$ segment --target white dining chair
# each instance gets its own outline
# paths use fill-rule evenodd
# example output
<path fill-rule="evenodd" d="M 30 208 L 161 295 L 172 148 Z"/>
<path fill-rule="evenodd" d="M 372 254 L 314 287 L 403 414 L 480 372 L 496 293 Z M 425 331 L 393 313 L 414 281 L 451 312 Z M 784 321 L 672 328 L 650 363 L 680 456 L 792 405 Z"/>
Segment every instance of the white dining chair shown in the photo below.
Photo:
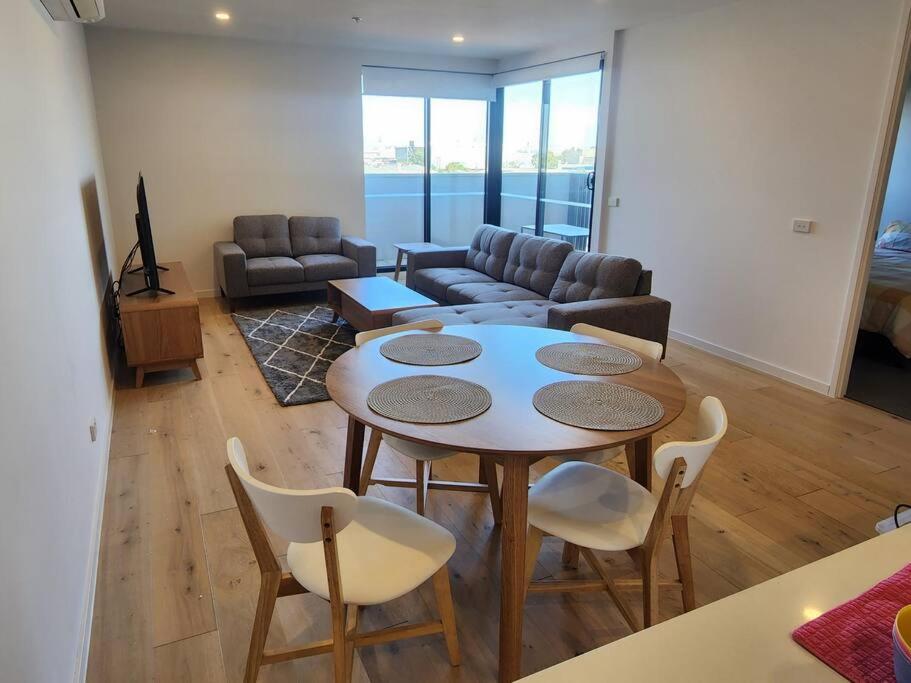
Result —
<path fill-rule="evenodd" d="M 571 327 L 570 332 L 577 334 L 584 335 L 604 340 L 611 344 L 628 349 L 653 360 L 660 362 L 663 354 L 663 346 L 659 343 L 608 330 L 584 323 L 577 323 Z M 580 461 L 601 464 L 621 455 L 626 455 L 629 471 L 633 471 L 632 451 L 622 446 L 603 450 L 553 456 L 557 460 L 561 462 Z"/>
<path fill-rule="evenodd" d="M 649 340 L 598 327 L 585 323 L 577 323 L 570 328 L 570 332 L 602 339 L 613 345 L 629 349 L 655 361 L 660 361 L 664 353 L 664 348 L 662 344 Z"/>
<path fill-rule="evenodd" d="M 542 477 L 529 491 L 526 569 L 529 591 L 608 591 L 631 630 L 638 630 L 634 615 L 619 590 L 641 587 L 643 598 L 643 624 L 647 627 L 657 623 L 659 582 L 657 569 L 658 551 L 670 523 L 678 572 L 678 581 L 671 583 L 682 588 L 684 610 L 696 607 L 687 520 L 688 511 L 705 465 L 727 429 L 727 417 L 722 404 L 716 397 L 706 397 L 700 404 L 695 442 L 668 442 L 657 449 L 654 456 L 655 473 L 665 481 L 659 496 L 629 478 L 607 468 L 584 462 L 566 462 Z M 545 535 L 555 536 L 580 548 L 583 556 L 600 577 L 595 580 L 576 580 L 531 582 L 532 574 Z M 613 580 L 593 550 L 630 553 L 638 563 L 642 578 L 634 580 Z"/>
<path fill-rule="evenodd" d="M 384 500 L 356 496 L 351 490 L 336 487 L 312 490 L 294 490 L 269 485 L 251 476 L 242 442 L 234 437 L 227 441 L 228 463 L 225 469 L 261 573 L 260 589 L 244 677 L 245 683 L 254 683 L 262 665 L 322 654 L 333 654 L 335 683 L 350 681 L 354 648 L 439 633 L 443 633 L 452 666 L 459 665 L 460 655 L 447 564 L 455 549 L 455 539 L 449 531 L 430 520 Z M 332 639 L 266 652 L 265 644 L 277 598 L 310 592 L 330 602 Z M 357 627 L 359 606 L 386 603 L 414 590 L 432 578 L 440 620 L 359 633 Z M 288 573 L 281 570 L 263 524 L 290 543 L 287 550 Z"/>
<path fill-rule="evenodd" d="M 371 432 L 361 476 L 360 495 L 365 495 L 370 484 L 381 484 L 412 487 L 416 488 L 416 512 L 424 516 L 428 490 L 431 486 L 432 462 L 456 455 L 460 452 L 436 446 L 421 444 L 383 433 L 374 428 Z M 483 475 L 481 482 L 445 482 L 444 486 L 448 490 L 488 493 L 495 523 L 499 524 L 501 520 L 501 506 L 496 465 L 491 459 L 480 457 L 479 473 Z M 397 452 L 415 461 L 415 481 L 398 479 L 373 479 L 373 473 L 381 442 Z M 368 341 L 392 334 L 412 330 L 437 331 L 444 326 L 439 320 L 425 320 L 358 333 L 355 338 L 355 346 L 360 346 Z"/>

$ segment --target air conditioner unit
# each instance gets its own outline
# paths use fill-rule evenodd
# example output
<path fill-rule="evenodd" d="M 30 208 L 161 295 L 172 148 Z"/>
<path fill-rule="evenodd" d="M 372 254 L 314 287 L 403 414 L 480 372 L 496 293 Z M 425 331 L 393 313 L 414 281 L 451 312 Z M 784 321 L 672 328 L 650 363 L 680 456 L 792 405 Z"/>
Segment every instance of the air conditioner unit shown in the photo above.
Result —
<path fill-rule="evenodd" d="M 104 6 L 104 0 L 40 0 L 52 18 L 57 21 L 68 21 L 84 23 L 91 23 L 99 21 L 105 17 Z"/>

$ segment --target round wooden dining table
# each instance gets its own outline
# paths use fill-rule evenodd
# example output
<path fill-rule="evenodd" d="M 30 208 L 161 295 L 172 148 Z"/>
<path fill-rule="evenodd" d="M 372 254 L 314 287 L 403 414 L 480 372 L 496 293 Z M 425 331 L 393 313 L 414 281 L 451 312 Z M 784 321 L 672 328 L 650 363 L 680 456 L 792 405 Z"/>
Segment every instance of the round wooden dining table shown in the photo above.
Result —
<path fill-rule="evenodd" d="M 471 361 L 453 365 L 429 367 L 403 364 L 389 360 L 380 353 L 380 346 L 396 335 L 415 334 L 413 330 L 375 339 L 343 354 L 330 366 L 326 381 L 329 395 L 349 415 L 343 486 L 359 492 L 365 425 L 403 439 L 493 458 L 503 466 L 501 553 L 501 596 L 499 634 L 499 682 L 509 682 L 520 678 L 525 575 L 529 466 L 543 457 L 599 450 L 625 445 L 633 477 L 644 486 L 651 487 L 651 435 L 678 418 L 686 403 L 686 389 L 676 374 L 663 364 L 643 357 L 641 367 L 631 373 L 609 376 L 584 376 L 565 373 L 543 365 L 535 357 L 536 350 L 549 344 L 572 341 L 605 344 L 603 340 L 559 330 L 505 325 L 463 325 L 443 327 L 439 332 L 475 339 L 482 347 L 481 355 Z M 534 393 L 544 385 L 567 379 L 582 379 L 628 385 L 661 401 L 665 414 L 655 425 L 632 431 L 606 431 L 578 428 L 558 422 L 538 412 L 531 401 Z M 491 408 L 472 419 L 446 424 L 417 424 L 388 419 L 367 407 L 368 392 L 382 382 L 404 376 L 423 374 L 445 375 L 474 382 L 486 388 L 491 396 Z"/>

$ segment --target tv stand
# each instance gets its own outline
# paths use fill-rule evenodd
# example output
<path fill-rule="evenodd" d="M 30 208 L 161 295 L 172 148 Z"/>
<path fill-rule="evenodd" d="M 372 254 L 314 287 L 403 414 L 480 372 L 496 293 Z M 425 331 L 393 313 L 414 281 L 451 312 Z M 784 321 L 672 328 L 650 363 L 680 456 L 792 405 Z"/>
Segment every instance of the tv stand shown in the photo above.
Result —
<path fill-rule="evenodd" d="M 197 380 L 202 378 L 197 359 L 204 357 L 199 315 L 199 303 L 180 262 L 167 263 L 168 268 L 161 276 L 162 290 L 152 292 L 148 287 L 143 273 L 125 274 L 122 285 L 125 292 L 131 284 L 138 290 L 121 298 L 119 303 L 121 322 L 128 366 L 135 369 L 136 388 L 143 386 L 145 373 L 180 368 L 190 368 Z M 162 291 L 173 292 L 166 296 L 161 296 Z M 134 296 L 145 291 L 144 296 Z"/>
<path fill-rule="evenodd" d="M 148 292 L 153 292 L 166 294 L 170 295 L 174 295 L 176 293 L 174 291 L 160 287 L 154 288 L 146 286 L 142 288 L 126 294 L 126 296 L 131 297 L 140 294 Z M 130 271 L 131 274 L 134 274 L 138 271 Z"/>
<path fill-rule="evenodd" d="M 128 271 L 127 270 L 128 274 L 134 274 L 143 271 L 143 266 L 139 266 Z M 165 272 L 169 270 L 169 268 L 160 265 L 156 265 L 157 269 Z"/>

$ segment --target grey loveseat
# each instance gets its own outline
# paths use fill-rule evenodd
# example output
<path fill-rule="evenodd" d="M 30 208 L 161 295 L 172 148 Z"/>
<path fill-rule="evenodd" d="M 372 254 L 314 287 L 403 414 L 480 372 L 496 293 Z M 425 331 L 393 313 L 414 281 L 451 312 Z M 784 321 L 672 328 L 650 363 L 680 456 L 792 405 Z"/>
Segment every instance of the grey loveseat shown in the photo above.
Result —
<path fill-rule="evenodd" d="M 361 238 L 342 236 L 339 219 L 331 217 L 288 217 L 282 215 L 237 216 L 234 220 L 234 241 L 214 243 L 214 263 L 217 282 L 224 296 L 228 298 L 232 311 L 236 299 L 256 295 L 287 293 L 325 289 L 327 280 L 375 276 L 376 272 L 376 250 L 373 244 Z"/>
<path fill-rule="evenodd" d="M 513 232 L 490 225 L 481 225 L 469 246 L 409 254 L 406 281 L 408 286 L 446 306 L 437 308 L 407 310 L 395 314 L 393 322 L 397 324 L 432 318 L 447 324 L 490 323 L 535 326 L 565 329 L 582 322 L 666 344 L 671 303 L 650 295 L 652 274 L 635 259 L 596 253 L 573 251 L 570 243 Z"/>

